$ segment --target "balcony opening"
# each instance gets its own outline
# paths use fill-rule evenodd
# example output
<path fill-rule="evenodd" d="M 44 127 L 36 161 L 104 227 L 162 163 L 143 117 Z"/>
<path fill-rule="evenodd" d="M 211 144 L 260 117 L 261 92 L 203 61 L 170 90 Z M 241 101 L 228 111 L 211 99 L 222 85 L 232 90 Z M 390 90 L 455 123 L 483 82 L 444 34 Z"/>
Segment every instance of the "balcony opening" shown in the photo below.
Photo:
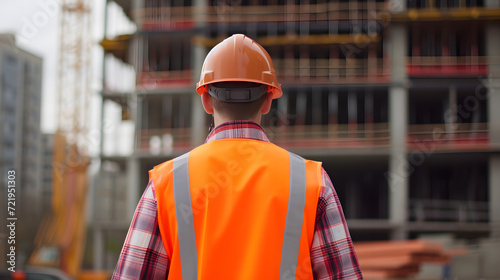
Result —
<path fill-rule="evenodd" d="M 407 70 L 410 77 L 470 77 L 485 76 L 488 74 L 487 59 L 484 48 L 485 44 L 485 39 L 483 29 L 479 23 L 461 22 L 443 22 L 436 28 L 436 23 L 425 23 L 413 24 L 410 26 Z"/>
<path fill-rule="evenodd" d="M 467 223 L 483 223 L 489 221 L 488 194 L 488 160 L 478 156 L 470 156 L 464 157 L 454 156 L 452 157 L 429 157 L 421 166 L 415 166 L 414 172 L 410 176 L 410 206 L 409 204 L 410 221 L 426 222 L 431 221 Z"/>
<path fill-rule="evenodd" d="M 446 108 L 448 96 L 448 92 L 445 90 L 440 91 L 436 90 L 432 91 L 428 91 L 422 92 L 412 91 L 410 92 L 409 101 L 410 107 L 409 105 L 410 119 L 410 125 L 419 124 L 444 124 L 444 113 L 447 108 Z"/>
<path fill-rule="evenodd" d="M 362 158 L 342 158 L 318 159 L 323 161 L 323 166 L 325 170 L 331 178 L 334 187 L 341 202 L 347 219 L 388 219 L 388 188 L 387 181 L 383 174 L 385 173 L 388 167 L 387 159 L 383 157 Z"/>
<path fill-rule="evenodd" d="M 284 96 L 274 102 L 271 112 L 263 118 L 263 126 L 269 128 L 272 133 L 271 137 L 274 142 L 286 146 L 296 146 L 305 145 L 311 147 L 317 146 L 332 147 L 386 145 L 388 136 L 387 117 L 387 90 L 382 88 L 369 88 L 365 89 L 313 87 L 309 88 L 285 88 Z"/>
<path fill-rule="evenodd" d="M 170 37 L 150 35 L 145 38 L 144 52 L 143 56 L 144 58 L 142 70 L 138 75 L 138 87 L 148 90 L 171 88 L 187 87 L 191 86 L 192 79 L 191 60 L 191 45 L 189 35 L 169 36 Z"/>
<path fill-rule="evenodd" d="M 431 145 L 427 148 L 434 150 L 444 150 L 448 149 L 461 150 L 478 150 L 486 148 L 489 144 L 487 110 L 486 88 L 480 85 L 474 87 L 475 83 L 471 80 L 471 85 L 468 87 L 464 85 L 460 86 L 451 85 L 448 89 L 437 89 L 431 90 L 416 89 L 410 90 L 409 103 L 409 119 L 408 140 L 409 148 L 419 150 L 424 146 Z"/>
<path fill-rule="evenodd" d="M 160 95 L 158 96 L 151 96 L 141 102 L 142 120 L 139 148 L 143 151 L 155 154 L 168 154 L 172 153 L 174 149 L 188 149 L 191 145 L 190 141 L 191 109 L 191 95 Z"/>

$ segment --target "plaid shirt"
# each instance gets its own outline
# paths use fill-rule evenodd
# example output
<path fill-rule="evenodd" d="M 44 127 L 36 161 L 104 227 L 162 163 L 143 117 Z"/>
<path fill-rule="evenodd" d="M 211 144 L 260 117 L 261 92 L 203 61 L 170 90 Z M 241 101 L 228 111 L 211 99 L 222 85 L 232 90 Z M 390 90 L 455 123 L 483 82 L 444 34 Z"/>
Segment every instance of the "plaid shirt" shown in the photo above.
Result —
<path fill-rule="evenodd" d="M 361 272 L 340 203 L 332 183 L 326 172 L 322 169 L 322 184 L 317 209 L 315 231 L 310 252 L 314 278 L 318 280 L 327 279 L 362 279 Z M 170 262 L 164 247 L 158 226 L 157 205 L 153 182 L 149 181 L 145 191 L 139 202 L 113 275 L 112 279 L 167 279 Z M 213 130 L 207 138 L 206 143 L 219 139 L 232 138 L 245 138 L 256 139 L 269 142 L 262 127 L 256 123 L 244 121 L 234 121 L 222 124 Z"/>

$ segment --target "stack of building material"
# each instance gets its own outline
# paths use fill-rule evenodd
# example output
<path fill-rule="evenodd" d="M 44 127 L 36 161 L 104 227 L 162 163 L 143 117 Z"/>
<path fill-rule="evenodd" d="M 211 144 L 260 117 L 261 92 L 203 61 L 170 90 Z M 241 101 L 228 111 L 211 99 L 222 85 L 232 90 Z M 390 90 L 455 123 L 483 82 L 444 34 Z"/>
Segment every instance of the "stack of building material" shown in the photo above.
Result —
<path fill-rule="evenodd" d="M 409 240 L 407 241 L 392 241 L 370 242 L 360 242 L 355 244 L 355 248 L 364 277 L 368 279 L 382 279 L 398 277 L 405 277 L 417 274 L 422 263 L 430 263 L 449 264 L 452 255 L 459 254 L 465 252 L 445 252 L 441 244 L 420 240 Z"/>

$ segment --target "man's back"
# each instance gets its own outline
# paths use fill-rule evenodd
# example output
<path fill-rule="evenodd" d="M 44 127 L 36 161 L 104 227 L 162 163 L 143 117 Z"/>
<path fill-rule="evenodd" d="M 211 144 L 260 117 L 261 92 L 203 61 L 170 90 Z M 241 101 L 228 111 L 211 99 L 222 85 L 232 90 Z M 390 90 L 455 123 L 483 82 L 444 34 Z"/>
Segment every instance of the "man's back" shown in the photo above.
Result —
<path fill-rule="evenodd" d="M 193 261 L 192 265 L 202 279 L 208 279 L 217 275 L 217 279 L 234 279 L 234 275 L 239 275 L 238 279 L 279 279 L 279 275 L 295 276 L 295 266 L 299 265 L 297 271 L 307 279 L 312 279 L 310 248 L 313 239 L 318 198 L 321 185 L 321 163 L 305 160 L 268 142 L 249 139 L 225 139 L 210 142 L 195 149 L 187 155 L 156 167 L 151 173 L 158 201 L 159 224 L 166 250 L 171 259 L 171 268 L 169 272 L 171 279 L 181 279 L 182 271 L 188 269 L 184 267 L 182 247 L 184 243 L 196 248 L 189 258 L 196 258 L 197 266 Z M 192 224 L 196 239 L 191 241 L 187 235 L 179 235 L 187 224 Z M 189 170 L 188 180 L 180 181 L 176 184 L 176 172 L 180 173 L 185 166 Z M 190 201 L 182 201 L 175 193 L 182 189 L 190 189 Z"/>

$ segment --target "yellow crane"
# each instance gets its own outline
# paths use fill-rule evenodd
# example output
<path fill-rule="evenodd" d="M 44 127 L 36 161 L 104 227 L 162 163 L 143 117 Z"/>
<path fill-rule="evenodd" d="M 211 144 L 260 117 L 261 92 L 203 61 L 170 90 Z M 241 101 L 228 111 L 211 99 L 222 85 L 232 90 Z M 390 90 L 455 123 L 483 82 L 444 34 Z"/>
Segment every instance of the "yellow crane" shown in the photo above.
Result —
<path fill-rule="evenodd" d="M 91 59 L 91 0 L 62 0 L 61 5 L 59 77 L 58 102 L 58 128 L 54 138 L 52 211 L 50 216 L 43 221 L 38 231 L 35 242 L 35 249 L 29 260 L 30 265 L 50 266 L 59 268 L 71 276 L 76 278 L 83 279 L 81 269 L 86 237 L 86 224 L 87 168 L 90 161 L 88 156 L 89 140 L 88 142 L 89 103 L 91 79 L 90 71 Z M 87 279 L 98 279 L 98 273 L 94 273 Z"/>

